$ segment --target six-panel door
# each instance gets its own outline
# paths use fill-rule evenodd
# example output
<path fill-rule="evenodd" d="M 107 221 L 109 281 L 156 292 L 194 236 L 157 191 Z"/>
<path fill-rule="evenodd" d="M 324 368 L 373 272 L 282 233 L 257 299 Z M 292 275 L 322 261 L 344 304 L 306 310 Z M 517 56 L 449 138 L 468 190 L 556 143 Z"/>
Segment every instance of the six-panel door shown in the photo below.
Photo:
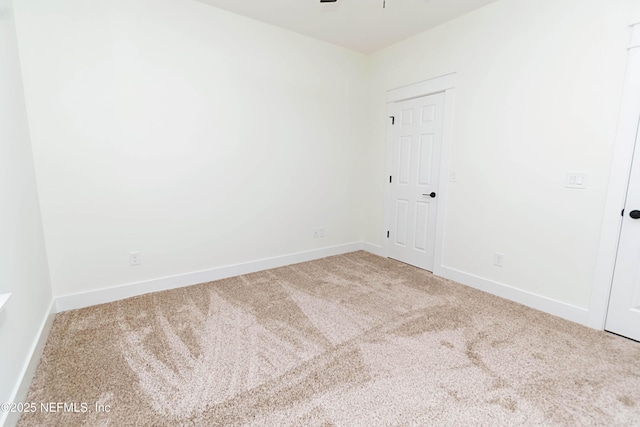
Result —
<path fill-rule="evenodd" d="M 392 210 L 391 215 L 389 257 L 431 271 L 434 257 L 438 187 L 442 133 L 444 94 L 441 93 L 395 103 L 395 121 L 393 131 L 393 143 L 391 188 Z"/>

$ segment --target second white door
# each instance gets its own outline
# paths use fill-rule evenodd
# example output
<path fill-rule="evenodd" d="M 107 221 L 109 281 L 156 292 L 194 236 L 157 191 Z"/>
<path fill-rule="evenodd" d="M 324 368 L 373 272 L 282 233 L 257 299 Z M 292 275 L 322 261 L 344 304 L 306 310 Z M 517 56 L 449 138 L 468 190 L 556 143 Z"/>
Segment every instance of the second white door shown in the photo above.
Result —
<path fill-rule="evenodd" d="M 441 93 L 395 103 L 392 145 L 392 172 L 390 178 L 391 192 L 391 223 L 389 227 L 389 257 L 431 271 L 433 270 L 439 181 L 444 99 L 444 94 Z"/>
<path fill-rule="evenodd" d="M 632 162 L 631 174 L 629 180 L 618 249 L 608 310 L 605 329 L 609 331 L 635 340 L 640 341 L 640 136 L 636 140 L 635 152 Z"/>

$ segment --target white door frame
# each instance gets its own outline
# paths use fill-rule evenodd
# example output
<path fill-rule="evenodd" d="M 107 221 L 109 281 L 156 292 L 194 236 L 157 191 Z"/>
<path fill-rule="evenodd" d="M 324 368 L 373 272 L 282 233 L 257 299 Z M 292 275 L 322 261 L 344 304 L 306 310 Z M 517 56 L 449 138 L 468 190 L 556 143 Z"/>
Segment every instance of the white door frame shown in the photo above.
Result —
<path fill-rule="evenodd" d="M 441 275 L 442 257 L 446 208 L 446 199 L 448 182 L 450 150 L 452 144 L 454 101 L 456 78 L 456 72 L 387 91 L 387 116 L 394 116 L 395 103 L 406 100 L 439 93 L 444 93 L 444 108 L 443 127 L 439 179 L 438 202 L 436 221 L 435 246 L 433 269 L 434 274 Z M 390 185 L 385 185 L 385 209 L 382 236 L 382 250 L 385 257 L 389 257 L 389 244 L 386 231 L 390 230 L 391 212 L 391 196 Z M 392 176 L 393 128 L 390 121 L 387 126 L 387 155 L 386 168 L 387 176 Z"/>
<path fill-rule="evenodd" d="M 638 128 L 640 116 L 640 23 L 632 25 L 632 33 L 626 74 L 616 137 L 604 213 L 599 247 L 589 309 L 588 326 L 600 330 L 604 330 L 620 234 L 622 222 L 621 212 L 624 207 L 634 146 L 638 135 Z"/>

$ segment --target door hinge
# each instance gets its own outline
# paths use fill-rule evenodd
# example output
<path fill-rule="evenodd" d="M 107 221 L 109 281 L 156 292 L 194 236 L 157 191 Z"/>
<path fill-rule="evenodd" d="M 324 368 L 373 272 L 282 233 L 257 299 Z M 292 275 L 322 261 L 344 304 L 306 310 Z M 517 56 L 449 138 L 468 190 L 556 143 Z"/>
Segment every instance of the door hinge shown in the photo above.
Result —
<path fill-rule="evenodd" d="M 392 183 L 392 176 L 390 176 L 389 179 L 389 183 Z"/>
<path fill-rule="evenodd" d="M 392 125 L 396 124 L 395 123 L 395 116 L 390 116 L 388 117 L 392 119 Z"/>
<path fill-rule="evenodd" d="M 622 218 L 624 215 L 624 209 L 622 209 L 621 214 Z"/>
<path fill-rule="evenodd" d="M 387 238 L 389 238 L 390 234 L 389 230 L 388 232 L 387 230 Z"/>

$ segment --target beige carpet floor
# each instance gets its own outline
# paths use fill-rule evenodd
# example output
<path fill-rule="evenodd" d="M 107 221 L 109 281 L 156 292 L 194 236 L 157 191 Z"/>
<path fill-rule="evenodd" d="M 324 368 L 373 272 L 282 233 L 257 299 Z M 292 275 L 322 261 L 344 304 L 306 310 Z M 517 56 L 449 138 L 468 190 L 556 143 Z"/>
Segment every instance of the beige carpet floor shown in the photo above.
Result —
<path fill-rule="evenodd" d="M 437 277 L 425 271 L 364 252 L 353 253 L 57 314 L 27 401 L 76 403 L 58 412 L 23 413 L 19 426 L 157 426 L 174 425 L 217 426 L 494 426 L 501 425 L 616 426 L 640 425 L 640 343 L 590 329 Z"/>

